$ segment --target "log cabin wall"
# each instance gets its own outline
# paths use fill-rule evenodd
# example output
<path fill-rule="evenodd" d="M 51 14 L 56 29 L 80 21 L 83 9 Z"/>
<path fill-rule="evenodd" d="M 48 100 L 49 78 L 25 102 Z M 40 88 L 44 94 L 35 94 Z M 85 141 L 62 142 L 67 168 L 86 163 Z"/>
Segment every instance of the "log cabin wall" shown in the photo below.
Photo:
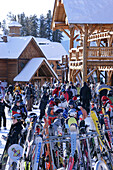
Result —
<path fill-rule="evenodd" d="M 1 80 L 6 80 L 7 82 L 8 78 L 8 73 L 7 75 L 8 71 L 8 66 L 7 68 L 8 64 L 8 60 L 6 59 L 0 59 L 0 80 L 3 81 Z"/>
<path fill-rule="evenodd" d="M 18 73 L 18 63 L 17 59 L 9 59 L 8 62 L 7 66 L 8 66 L 7 70 L 8 68 L 8 83 L 11 84 L 13 83 L 13 79 Z"/>
<path fill-rule="evenodd" d="M 45 58 L 44 54 L 43 54 L 39 48 L 34 41 L 35 40 L 31 40 L 30 42 L 20 56 L 18 60 L 18 73 L 23 69 L 29 60 L 33 58 L 44 57 Z"/>
<path fill-rule="evenodd" d="M 13 79 L 18 73 L 18 64 L 17 59 L 0 59 L 0 79 L 1 81 L 6 80 L 9 84 L 12 83 L 13 83 Z"/>

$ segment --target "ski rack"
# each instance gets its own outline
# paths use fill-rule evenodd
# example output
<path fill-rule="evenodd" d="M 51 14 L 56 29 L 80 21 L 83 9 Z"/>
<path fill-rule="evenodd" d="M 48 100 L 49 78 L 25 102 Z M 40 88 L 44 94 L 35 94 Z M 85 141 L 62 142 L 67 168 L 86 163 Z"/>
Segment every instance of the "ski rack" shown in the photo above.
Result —
<path fill-rule="evenodd" d="M 47 138 L 44 138 L 42 142 L 43 144 L 48 143 L 50 142 L 48 141 L 51 141 L 55 143 L 55 142 L 59 142 L 68 141 L 70 140 L 70 134 L 66 134 L 68 135 L 56 136 L 49 136 L 49 139 L 47 135 Z M 96 131 L 94 132 L 89 132 L 86 134 L 84 135 L 87 137 L 83 137 L 83 134 L 77 134 L 77 139 L 80 140 L 92 138 L 100 136 L 99 135 Z M 105 130 L 104 133 L 105 135 L 105 131 L 106 132 L 110 130 Z M 113 129 L 112 130 L 113 132 Z M 69 139 L 66 139 L 67 138 Z M 58 140 L 55 140 L 56 139 Z"/>
<path fill-rule="evenodd" d="M 64 135 L 60 136 L 49 136 L 49 138 L 42 139 L 44 140 L 42 142 L 43 144 L 50 143 L 51 140 L 53 143 L 57 142 L 61 142 L 70 141 L 71 139 L 70 140 L 70 135 Z M 85 133 L 86 137 L 82 137 L 82 135 L 78 134 L 77 135 L 77 139 L 80 140 L 92 138 L 99 136 L 97 133 L 98 132 L 91 132 L 90 134 L 90 132 L 86 134 Z"/>

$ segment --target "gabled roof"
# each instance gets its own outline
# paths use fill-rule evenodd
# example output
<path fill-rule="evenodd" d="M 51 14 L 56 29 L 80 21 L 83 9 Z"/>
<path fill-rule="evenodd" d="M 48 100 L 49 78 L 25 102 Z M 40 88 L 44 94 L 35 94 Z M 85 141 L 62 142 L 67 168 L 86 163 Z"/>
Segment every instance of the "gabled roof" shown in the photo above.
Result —
<path fill-rule="evenodd" d="M 61 43 L 51 42 L 48 40 L 44 38 L 35 38 L 31 36 L 21 37 L 12 37 L 8 36 L 7 39 L 8 37 L 8 42 L 6 43 L 2 41 L 1 43 L 0 41 L 0 59 L 15 59 L 19 58 L 19 57 L 24 50 L 27 46 L 29 42 L 33 39 L 37 44 L 40 49 L 45 56 L 47 60 L 53 60 L 51 59 L 60 60 L 62 55 L 68 55 L 66 51 L 62 45 Z"/>
<path fill-rule="evenodd" d="M 13 59 L 17 59 L 26 47 L 31 40 L 32 38 L 32 36 L 28 36 L 24 37 L 6 37 L 8 38 L 8 42 L 7 43 L 3 42 L 0 42 L 0 59 L 6 59 L 4 58 Z"/>
<path fill-rule="evenodd" d="M 45 44 L 41 43 L 38 44 L 39 47 L 45 56 L 46 56 L 47 60 L 61 60 L 63 55 L 68 55 L 68 54 L 64 48 L 61 43 L 53 42 L 49 42 Z"/>
<path fill-rule="evenodd" d="M 35 73 L 42 63 L 44 60 L 45 62 L 51 71 L 53 75 L 57 80 L 58 78 L 58 76 L 57 75 L 51 67 L 49 63 L 48 63 L 46 59 L 42 58 L 32 58 L 26 65 L 20 73 L 15 77 L 13 81 L 16 81 L 29 82 L 32 78 Z"/>
<path fill-rule="evenodd" d="M 113 24 L 113 0 L 65 0 L 59 1 L 61 0 L 55 0 L 55 4 L 53 14 L 52 27 L 54 28 L 56 23 L 67 26 L 69 24 Z"/>

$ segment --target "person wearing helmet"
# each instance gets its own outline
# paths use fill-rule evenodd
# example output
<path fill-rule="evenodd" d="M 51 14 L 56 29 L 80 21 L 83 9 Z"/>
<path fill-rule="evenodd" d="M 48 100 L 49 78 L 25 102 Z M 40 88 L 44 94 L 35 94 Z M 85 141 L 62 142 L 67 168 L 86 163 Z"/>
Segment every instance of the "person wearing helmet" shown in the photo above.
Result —
<path fill-rule="evenodd" d="M 101 100 L 103 109 L 104 109 L 104 112 L 109 115 L 110 121 L 111 122 L 112 117 L 113 119 L 112 112 L 113 106 L 111 100 L 106 96 L 102 96 Z"/>
<path fill-rule="evenodd" d="M 74 108 L 75 104 L 73 99 L 70 99 L 68 103 L 68 105 L 69 109 Z"/>
<path fill-rule="evenodd" d="M 8 139 L 11 145 L 12 144 L 17 144 L 21 136 L 21 132 L 23 128 L 21 120 L 22 118 L 20 114 L 15 114 L 13 115 L 12 116 L 12 120 L 13 122 L 11 126 L 10 131 L 8 135 Z"/>
<path fill-rule="evenodd" d="M 73 108 L 69 110 L 68 113 L 69 117 L 73 117 L 77 119 L 77 112 L 75 108 Z"/>
<path fill-rule="evenodd" d="M 68 103 L 69 99 L 69 95 L 67 91 L 63 88 L 62 90 L 61 88 L 61 95 L 63 95 L 67 101 Z"/>
<path fill-rule="evenodd" d="M 22 101 L 16 100 L 14 105 L 12 109 L 12 115 L 16 114 L 20 114 L 23 120 L 25 120 L 27 117 L 27 110 L 25 104 L 24 104 L 20 102 Z"/>
<path fill-rule="evenodd" d="M 61 103 L 61 108 L 63 108 L 63 109 L 68 107 L 68 103 L 64 96 L 65 95 L 61 95 L 60 97 Z"/>

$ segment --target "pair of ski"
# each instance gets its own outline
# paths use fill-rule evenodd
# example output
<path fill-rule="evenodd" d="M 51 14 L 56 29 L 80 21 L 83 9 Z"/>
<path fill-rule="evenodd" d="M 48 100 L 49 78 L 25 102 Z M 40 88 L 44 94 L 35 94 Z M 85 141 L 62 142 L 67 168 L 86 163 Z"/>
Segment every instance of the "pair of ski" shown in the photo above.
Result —
<path fill-rule="evenodd" d="M 72 117 L 68 119 L 68 125 L 70 130 L 71 144 L 71 153 L 69 158 L 67 170 L 72 170 L 74 165 L 74 157 L 76 149 L 76 145 L 77 131 L 77 122 L 75 118 L 73 117 Z"/>
<path fill-rule="evenodd" d="M 106 161 L 109 163 L 106 163 L 112 170 L 113 166 L 113 162 L 111 158 L 110 154 L 107 148 L 107 144 L 106 141 L 107 143 L 105 136 L 102 132 L 102 131 L 98 118 L 95 110 L 93 109 L 92 108 L 91 113 L 90 115 L 93 121 L 97 132 L 99 136 L 100 147 L 101 151 L 104 151 L 104 155 L 106 152 L 107 156 L 107 160 L 103 160 L 106 162 Z M 102 159 L 105 157 L 101 156 L 101 160 Z"/>
<path fill-rule="evenodd" d="M 30 170 L 32 159 L 32 147 L 34 140 L 35 126 L 36 128 L 37 117 L 36 113 L 30 113 L 29 117 L 30 121 L 27 131 L 27 134 L 23 149 L 22 157 L 20 161 L 18 167 L 19 165 L 20 169 L 24 168 Z"/>
<path fill-rule="evenodd" d="M 35 113 L 31 113 L 30 118 L 30 123 L 28 123 L 26 128 L 27 134 L 25 139 L 25 143 L 23 144 L 20 141 L 20 144 L 14 144 L 12 145 L 10 144 L 8 138 L 6 144 L 1 160 L 1 169 L 5 169 L 5 167 L 7 163 L 8 160 L 9 164 L 9 169 L 28 169 L 30 170 L 31 162 L 30 156 L 31 154 L 31 147 L 33 143 L 34 138 L 35 124 L 36 126 L 37 116 Z M 20 146 L 22 145 L 25 147 Z M 9 161 L 8 159 L 9 156 Z"/>

